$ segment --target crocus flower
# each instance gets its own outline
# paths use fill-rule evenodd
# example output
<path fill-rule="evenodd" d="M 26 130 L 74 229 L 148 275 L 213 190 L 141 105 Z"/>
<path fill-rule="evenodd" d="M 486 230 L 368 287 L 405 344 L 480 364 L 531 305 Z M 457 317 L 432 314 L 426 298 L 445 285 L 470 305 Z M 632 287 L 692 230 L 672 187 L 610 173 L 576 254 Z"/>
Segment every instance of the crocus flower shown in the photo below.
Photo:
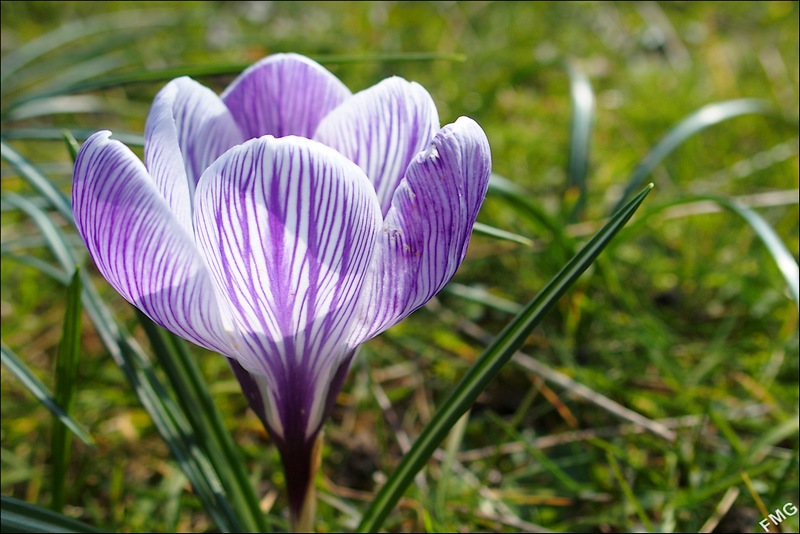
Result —
<path fill-rule="evenodd" d="M 285 467 L 292 520 L 296 523 L 308 501 L 317 437 L 359 346 L 421 307 L 449 281 L 465 256 L 473 224 L 486 193 L 490 171 L 490 151 L 484 131 L 471 119 L 462 117 L 441 129 L 434 101 L 422 86 L 394 76 L 354 95 L 321 65 L 295 53 L 269 56 L 246 70 L 219 96 L 186 76 L 171 81 L 156 96 L 145 127 L 144 164 L 106 130 L 90 136 L 79 152 L 74 169 L 73 208 L 77 226 L 99 271 L 124 298 L 166 329 L 198 345 L 227 356 L 249 402 L 277 444 Z"/>

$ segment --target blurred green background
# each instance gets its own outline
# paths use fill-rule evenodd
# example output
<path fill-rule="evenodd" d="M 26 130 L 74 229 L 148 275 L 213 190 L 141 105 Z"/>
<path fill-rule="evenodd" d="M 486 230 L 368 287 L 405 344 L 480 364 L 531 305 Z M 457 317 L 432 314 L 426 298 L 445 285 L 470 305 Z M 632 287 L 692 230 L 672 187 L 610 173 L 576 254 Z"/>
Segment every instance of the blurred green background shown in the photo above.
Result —
<path fill-rule="evenodd" d="M 518 363 L 510 363 L 475 406 L 452 461 L 435 458 L 384 527 L 394 531 L 526 531 L 538 525 L 557 531 L 754 531 L 766 511 L 798 500 L 798 312 L 772 255 L 742 218 L 698 197 L 713 194 L 753 207 L 798 258 L 798 4 L 794 2 L 555 3 L 535 2 L 1 2 L 3 67 L 18 49 L 46 34 L 66 36 L 64 42 L 3 81 L 3 137 L 68 193 L 71 179 L 70 156 L 57 132 L 106 129 L 141 136 L 151 100 L 165 82 L 139 82 L 16 105 L 32 95 L 114 74 L 199 65 L 245 65 L 273 52 L 297 52 L 319 60 L 355 92 L 394 74 L 420 83 L 432 94 L 444 125 L 466 114 L 483 126 L 492 147 L 493 171 L 523 188 L 534 212 L 490 191 L 478 221 L 531 239 L 527 245 L 475 234 L 467 259 L 449 288 L 437 300 L 362 349 L 326 431 L 319 517 L 320 531 L 348 530 L 445 394 L 482 350 L 476 331 L 495 335 L 569 258 L 576 243 L 593 232 L 617 202 L 634 168 L 670 129 L 703 106 L 732 99 L 759 98 L 771 104 L 775 114 L 749 114 L 719 123 L 685 140 L 647 177 L 657 185 L 628 229 L 575 286 L 528 341 L 524 352 L 594 391 L 676 431 L 674 442 L 630 427 L 616 415 Z M 74 417 L 92 431 L 97 450 L 74 443 L 66 513 L 90 524 L 119 531 L 215 530 L 123 377 L 87 323 L 84 330 Z M 8 256 L 23 249 L 47 259 L 31 222 L 4 203 L 2 215 L 2 340 L 49 384 L 64 312 L 64 286 Z M 2 494 L 47 505 L 51 416 L 3 367 L 2 376 Z M 244 400 L 223 358 L 193 348 L 231 430 L 242 448 L 266 510 L 279 516 L 286 510 L 277 453 Z M 579 188 L 570 187 L 571 119 L 570 70 L 590 80 L 595 103 L 583 210 L 574 211 Z M 100 290 L 146 346 L 130 307 L 99 279 Z M 2 191 L 31 192 L 4 161 Z M 219 92 L 234 74 L 196 77 Z M 55 140 L 32 140 L 33 132 L 55 132 Z M 782 525 L 786 532 L 799 528 L 796 515 Z"/>

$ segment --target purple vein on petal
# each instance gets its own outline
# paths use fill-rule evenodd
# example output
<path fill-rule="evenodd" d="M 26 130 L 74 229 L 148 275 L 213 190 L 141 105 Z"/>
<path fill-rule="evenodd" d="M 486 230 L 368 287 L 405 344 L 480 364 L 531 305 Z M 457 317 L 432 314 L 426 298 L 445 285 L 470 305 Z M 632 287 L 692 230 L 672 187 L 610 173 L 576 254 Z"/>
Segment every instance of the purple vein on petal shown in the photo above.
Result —
<path fill-rule="evenodd" d="M 182 77 L 171 81 L 157 94 L 147 120 L 145 131 L 145 164 L 157 187 L 182 225 L 192 233 L 192 201 L 197 182 L 205 168 L 229 148 L 242 142 L 244 138 L 229 111 L 219 97 L 210 90 L 188 77 Z"/>
<path fill-rule="evenodd" d="M 223 93 L 221 97 L 230 110 L 245 135 L 249 138 L 271 135 L 278 137 L 293 135 L 310 138 L 325 115 L 352 95 L 341 81 L 319 64 L 305 57 L 295 54 L 276 54 L 267 57 L 245 70 Z"/>
<path fill-rule="evenodd" d="M 101 273 L 115 289 L 157 323 L 180 336 L 209 349 L 225 353 L 230 352 L 233 339 L 224 322 L 223 312 L 216 300 L 213 286 L 203 261 L 191 238 L 179 224 L 142 164 L 129 149 L 117 141 L 109 139 L 110 132 L 104 131 L 92 135 L 82 147 L 76 160 L 73 185 L 73 207 L 77 227 Z"/>
<path fill-rule="evenodd" d="M 331 149 L 307 139 L 266 137 L 252 140 L 229 151 L 209 168 L 198 185 L 195 219 L 198 241 L 206 254 L 218 291 L 231 300 L 234 317 L 244 337 L 239 360 L 248 372 L 266 377 L 273 399 L 270 418 L 280 418 L 285 433 L 288 425 L 302 424 L 304 432 L 317 425 L 331 377 L 331 370 L 353 349 L 346 343 L 355 320 L 361 289 L 380 223 L 380 211 L 369 181 L 355 165 Z"/>
<path fill-rule="evenodd" d="M 471 119 L 462 117 L 436 134 L 430 146 L 414 158 L 394 194 L 370 270 L 365 296 L 363 320 L 353 339 L 353 343 L 361 343 L 390 327 L 424 304 L 450 280 L 465 256 L 472 228 L 487 190 L 491 164 L 488 141 L 482 129 Z"/>
<path fill-rule="evenodd" d="M 394 192 L 413 158 L 428 145 L 439 128 L 438 112 L 429 93 L 418 84 L 395 76 L 354 95 L 324 118 L 314 135 L 314 139 L 334 148 L 361 167 L 373 183 L 384 215 L 389 209 Z"/>

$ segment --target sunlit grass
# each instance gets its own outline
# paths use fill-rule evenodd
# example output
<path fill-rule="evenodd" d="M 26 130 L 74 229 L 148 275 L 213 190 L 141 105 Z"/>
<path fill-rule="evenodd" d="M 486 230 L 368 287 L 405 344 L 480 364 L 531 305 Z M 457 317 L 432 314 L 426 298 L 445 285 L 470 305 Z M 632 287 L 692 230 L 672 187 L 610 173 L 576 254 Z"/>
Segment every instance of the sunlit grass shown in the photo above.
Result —
<path fill-rule="evenodd" d="M 471 408 L 461 434 L 442 444 L 382 526 L 390 531 L 681 530 L 758 530 L 763 511 L 798 502 L 798 309 L 775 255 L 743 217 L 705 199 L 710 196 L 751 207 L 780 240 L 798 267 L 798 5 L 786 2 L 717 4 L 593 3 L 175 3 L 3 2 L 3 60 L 46 32 L 100 15 L 92 33 L 75 26 L 61 32 L 69 41 L 26 64 L 26 76 L 3 81 L 3 141 L 30 161 L 65 195 L 71 185 L 71 159 L 60 129 L 86 133 L 100 129 L 138 136 L 159 82 L 139 82 L 78 94 L 60 101 L 35 100 L 7 115 L 8 103 L 65 84 L 180 67 L 229 66 L 228 74 L 198 78 L 215 89 L 223 88 L 237 68 L 272 52 L 293 51 L 316 57 L 355 91 L 393 73 L 421 83 L 432 93 L 444 124 L 465 113 L 483 125 L 492 147 L 493 171 L 521 188 L 521 194 L 491 190 L 478 221 L 530 240 L 530 245 L 476 233 L 455 282 L 472 291 L 451 290 L 361 350 L 326 432 L 318 517 L 319 531 L 354 530 L 378 492 L 452 389 L 495 336 L 605 221 L 637 167 L 681 121 L 706 106 L 743 98 L 761 99 L 771 115 L 746 113 L 684 138 L 641 179 L 657 186 L 634 219 L 560 301 Z M 84 314 L 75 403 L 70 413 L 96 440 L 95 449 L 73 439 L 64 513 L 96 527 L 122 531 L 216 531 L 221 529 L 174 459 L 136 395 Z M 2 169 L 2 340 L 52 390 L 56 390 L 55 363 L 64 322 L 67 287 L 39 269 L 43 261 L 71 277 L 44 247 L 40 231 L 6 194 L 14 191 L 44 209 L 36 193 L 4 158 Z M 2 367 L 2 494 L 48 508 L 53 497 L 52 414 Z M 277 452 L 246 403 L 223 358 L 189 347 L 242 457 L 271 529 L 287 529 L 286 504 Z M 570 184 L 573 106 L 568 66 L 587 78 L 594 97 L 582 209 Z M 101 298 L 150 355 L 150 343 L 131 308 L 99 278 L 86 262 Z M 324 63 L 326 58 L 411 54 L 421 52 L 444 58 Z M 83 247 L 60 214 L 46 212 L 85 262 Z M 631 422 L 627 409 L 650 422 L 649 431 Z M 169 371 L 156 364 L 155 378 L 168 383 Z M 135 8 L 137 16 L 102 15 Z M 797 515 L 781 527 L 797 531 Z"/>

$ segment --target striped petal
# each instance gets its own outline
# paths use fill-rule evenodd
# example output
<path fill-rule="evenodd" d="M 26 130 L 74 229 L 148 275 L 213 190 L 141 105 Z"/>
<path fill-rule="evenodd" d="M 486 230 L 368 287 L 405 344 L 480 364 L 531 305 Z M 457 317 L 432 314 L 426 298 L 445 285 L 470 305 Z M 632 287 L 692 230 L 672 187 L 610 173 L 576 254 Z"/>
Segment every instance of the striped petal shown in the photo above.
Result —
<path fill-rule="evenodd" d="M 323 405 L 323 413 L 318 426 L 306 435 L 301 435 L 296 439 L 277 433 L 269 420 L 270 412 L 275 410 L 265 399 L 270 399 L 269 385 L 263 376 L 249 372 L 233 359 L 228 360 L 251 407 L 268 430 L 278 446 L 285 469 L 287 490 L 291 510 L 294 515 L 301 510 L 306 496 L 308 485 L 313 483 L 313 447 L 322 422 L 326 419 L 335 403 L 335 398 L 343 383 L 355 352 L 355 350 L 341 359 L 334 372 Z"/>
<path fill-rule="evenodd" d="M 199 245 L 207 259 L 218 291 L 230 302 L 232 315 L 242 335 L 239 361 L 248 372 L 264 378 L 266 414 L 269 427 L 278 438 L 290 441 L 311 436 L 320 426 L 330 384 L 341 363 L 353 349 L 347 342 L 357 318 L 359 297 L 381 223 L 380 211 L 370 183 L 357 166 L 333 150 L 308 139 L 289 137 L 277 139 L 267 135 L 231 149 L 208 168 L 198 184 L 195 208 L 195 227 Z"/>
<path fill-rule="evenodd" d="M 419 84 L 393 76 L 355 95 L 325 117 L 314 135 L 314 139 L 334 148 L 361 167 L 373 183 L 384 215 L 388 212 L 394 192 L 413 158 L 428 145 L 439 128 L 438 112 L 429 93 Z"/>
<path fill-rule="evenodd" d="M 203 171 L 216 159 L 229 148 L 245 140 L 228 109 L 215 93 L 188 77 L 181 77 L 168 83 L 156 96 L 146 123 L 145 132 L 145 160 L 146 166 L 158 189 L 186 231 L 192 232 L 192 200 L 197 183 Z"/>
<path fill-rule="evenodd" d="M 352 95 L 348 88 L 331 73 L 314 61 L 296 54 L 277 54 L 269 56 L 248 68 L 223 92 L 222 99 L 230 110 L 245 136 L 249 138 L 271 135 L 278 137 L 293 135 L 310 138 L 323 117 Z"/>
<path fill-rule="evenodd" d="M 361 343 L 390 327 L 424 304 L 450 280 L 465 256 L 473 225 L 487 190 L 491 164 L 488 141 L 482 129 L 471 119 L 462 117 L 436 134 L 430 146 L 413 160 L 395 193 L 379 239 L 365 290 L 365 307 L 361 326 L 354 335 L 353 343 Z"/>
<path fill-rule="evenodd" d="M 73 208 L 76 225 L 99 271 L 118 292 L 157 323 L 176 334 L 211 350 L 229 354 L 233 343 L 225 328 L 208 271 L 190 235 L 185 232 L 161 195 L 140 160 L 122 143 L 109 139 L 111 132 L 101 131 L 90 137 L 82 147 L 76 160 L 73 180 Z"/>

